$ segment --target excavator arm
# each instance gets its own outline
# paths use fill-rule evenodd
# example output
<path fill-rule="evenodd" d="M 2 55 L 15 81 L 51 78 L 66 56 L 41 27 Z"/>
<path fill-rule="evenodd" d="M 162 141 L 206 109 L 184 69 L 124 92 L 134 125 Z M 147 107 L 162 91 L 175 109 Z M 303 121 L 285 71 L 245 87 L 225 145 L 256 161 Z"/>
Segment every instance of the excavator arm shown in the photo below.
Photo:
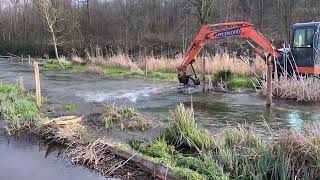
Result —
<path fill-rule="evenodd" d="M 253 27 L 253 25 L 247 22 L 234 22 L 231 23 L 208 24 L 202 27 L 200 31 L 192 42 L 191 46 L 187 49 L 185 57 L 183 63 L 178 67 L 179 75 L 179 80 L 181 83 L 188 84 L 190 77 L 194 84 L 199 86 L 200 82 L 198 78 L 197 78 L 196 74 L 192 65 L 194 63 L 197 56 L 201 51 L 209 40 L 214 40 L 221 39 L 229 37 L 237 37 L 245 40 L 262 59 L 266 60 L 268 64 L 273 64 L 268 57 L 273 56 L 278 59 L 281 55 L 264 36 Z M 189 66 L 191 66 L 195 77 L 189 76 L 191 75 L 186 75 L 186 71 Z M 250 42 L 253 40 L 254 44 Z M 256 43 L 257 47 L 254 45 Z"/>

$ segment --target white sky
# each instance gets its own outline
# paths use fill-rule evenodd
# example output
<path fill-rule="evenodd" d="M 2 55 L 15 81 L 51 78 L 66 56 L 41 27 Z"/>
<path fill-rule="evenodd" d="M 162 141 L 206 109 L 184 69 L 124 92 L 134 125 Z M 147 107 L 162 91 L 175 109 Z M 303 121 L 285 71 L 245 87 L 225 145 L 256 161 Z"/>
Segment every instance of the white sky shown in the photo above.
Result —
<path fill-rule="evenodd" d="M 5 6 L 6 6 L 10 5 L 10 1 L 8 0 L 0 0 L 0 3 Z"/>

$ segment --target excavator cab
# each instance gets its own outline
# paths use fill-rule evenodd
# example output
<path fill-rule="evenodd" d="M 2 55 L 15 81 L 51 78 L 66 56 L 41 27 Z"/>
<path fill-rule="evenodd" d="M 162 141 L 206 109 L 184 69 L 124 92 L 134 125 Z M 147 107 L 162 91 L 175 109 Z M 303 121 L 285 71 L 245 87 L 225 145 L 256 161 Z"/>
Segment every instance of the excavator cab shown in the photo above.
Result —
<path fill-rule="evenodd" d="M 300 23 L 294 24 L 291 39 L 291 49 L 293 61 L 296 67 L 295 70 L 297 73 L 304 74 L 320 74 L 320 37 L 319 29 L 320 27 L 320 22 L 310 22 L 308 23 Z"/>

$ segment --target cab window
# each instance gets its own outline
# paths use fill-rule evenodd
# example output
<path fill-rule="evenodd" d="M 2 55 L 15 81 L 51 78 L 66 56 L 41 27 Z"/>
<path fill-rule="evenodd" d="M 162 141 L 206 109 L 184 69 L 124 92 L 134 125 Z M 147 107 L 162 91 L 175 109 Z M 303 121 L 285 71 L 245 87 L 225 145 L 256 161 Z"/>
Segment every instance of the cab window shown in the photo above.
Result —
<path fill-rule="evenodd" d="M 294 47 L 297 48 L 308 48 L 312 47 L 313 43 L 313 39 L 314 29 L 310 28 L 306 28 L 308 29 L 299 29 L 295 30 L 294 35 Z"/>

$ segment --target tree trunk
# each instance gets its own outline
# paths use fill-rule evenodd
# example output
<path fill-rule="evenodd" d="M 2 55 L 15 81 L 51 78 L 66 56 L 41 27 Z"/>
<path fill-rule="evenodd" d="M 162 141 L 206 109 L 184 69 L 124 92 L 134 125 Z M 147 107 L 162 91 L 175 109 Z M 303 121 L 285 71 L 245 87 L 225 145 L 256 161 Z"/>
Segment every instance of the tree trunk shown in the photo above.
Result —
<path fill-rule="evenodd" d="M 60 60 L 57 46 L 57 42 L 56 37 L 54 31 L 51 31 L 53 44 L 56 58 L 60 67 L 64 69 L 64 67 L 61 63 Z"/>

